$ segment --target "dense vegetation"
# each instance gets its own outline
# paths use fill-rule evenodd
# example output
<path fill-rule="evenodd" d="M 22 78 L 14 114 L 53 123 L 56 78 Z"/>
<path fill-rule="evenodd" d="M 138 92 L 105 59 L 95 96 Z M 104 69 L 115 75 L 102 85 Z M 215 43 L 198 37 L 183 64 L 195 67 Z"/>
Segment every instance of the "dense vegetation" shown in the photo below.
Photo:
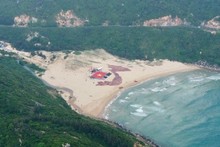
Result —
<path fill-rule="evenodd" d="M 42 82 L 27 71 L 12 58 L 0 57 L 0 124 L 1 128 L 0 135 L 0 146 L 23 146 L 50 147 L 61 146 L 68 143 L 72 146 L 111 146 L 121 146 L 119 147 L 132 146 L 137 141 L 133 136 L 119 129 L 106 124 L 100 121 L 96 121 L 86 117 L 79 115 L 72 111 L 65 101 L 56 94 L 56 91 L 45 86 Z"/>
<path fill-rule="evenodd" d="M 43 26 L 56 26 L 54 18 L 56 14 L 62 10 L 74 10 L 77 16 L 84 19 L 88 19 L 89 21 L 86 25 L 100 25 L 107 20 L 109 21 L 110 25 L 124 25 L 141 24 L 144 20 L 149 19 L 155 18 L 167 15 L 179 16 L 180 18 L 185 19 L 195 25 L 200 25 L 202 21 L 206 21 L 218 15 L 219 15 L 220 10 L 219 8 L 220 4 L 219 0 L 166 0 L 105 0 L 94 0 L 90 1 L 86 0 L 67 0 L 63 1 L 57 0 L 1 0 L 0 11 L 0 24 L 8 25 L 12 25 L 14 17 L 22 14 L 26 14 L 37 18 L 41 21 L 42 20 L 46 20 L 46 22 L 37 24 Z"/>
<path fill-rule="evenodd" d="M 110 1 L 106 0 L 95 0 L 91 1 L 83 0 L 65 0 L 65 2 L 58 0 L 2 0 L 0 7 L 0 26 L 0 39 L 12 43 L 16 48 L 31 51 L 42 49 L 45 50 L 80 50 L 102 48 L 115 55 L 130 59 L 156 59 L 166 58 L 171 60 L 175 60 L 192 63 L 199 61 L 199 60 L 206 61 L 211 64 L 215 64 L 220 65 L 219 53 L 220 45 L 220 32 L 215 35 L 192 26 L 199 26 L 202 22 L 207 21 L 220 14 L 220 0 L 177 0 L 114 0 Z M 167 15 L 178 16 L 193 25 L 182 27 L 153 28 L 149 27 L 131 27 L 131 25 L 137 24 L 141 25 L 145 20 L 160 17 Z M 58 28 L 54 17 L 62 10 L 73 10 L 76 15 L 82 19 L 88 19 L 89 20 L 84 27 L 72 28 Z M 14 22 L 14 17 L 22 14 L 26 14 L 35 17 L 39 20 L 37 24 L 30 24 L 28 28 L 16 28 L 10 27 Z M 41 36 L 35 37 L 27 42 L 27 36 L 33 32 L 39 32 Z M 100 26 L 108 20 L 110 27 L 105 27 Z"/>
<path fill-rule="evenodd" d="M 13 44 L 16 48 L 28 51 L 43 50 L 80 50 L 102 48 L 115 55 L 130 59 L 163 59 L 167 59 L 180 61 L 190 63 L 196 62 L 200 60 L 207 61 L 211 64 L 216 64 L 220 65 L 220 33 L 214 35 L 208 32 L 202 31 L 204 30 L 194 28 L 178 27 L 155 28 L 145 27 L 93 27 L 71 28 L 17 28 L 3 27 L 0 31 L 0 40 L 4 40 Z M 34 38 L 30 41 L 26 41 L 27 35 L 31 32 L 39 32 L 40 35 L 45 37 L 38 37 Z M 33 45 L 40 42 L 41 46 Z"/>

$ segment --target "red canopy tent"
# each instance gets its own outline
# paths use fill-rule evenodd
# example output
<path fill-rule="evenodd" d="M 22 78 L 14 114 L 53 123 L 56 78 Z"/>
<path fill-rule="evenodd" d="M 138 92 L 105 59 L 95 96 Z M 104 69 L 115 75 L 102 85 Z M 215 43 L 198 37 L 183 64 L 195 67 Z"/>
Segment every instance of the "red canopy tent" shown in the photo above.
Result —
<path fill-rule="evenodd" d="M 92 78 L 101 79 L 105 78 L 103 77 L 106 76 L 107 73 L 106 72 L 98 71 L 94 73 L 91 77 Z"/>

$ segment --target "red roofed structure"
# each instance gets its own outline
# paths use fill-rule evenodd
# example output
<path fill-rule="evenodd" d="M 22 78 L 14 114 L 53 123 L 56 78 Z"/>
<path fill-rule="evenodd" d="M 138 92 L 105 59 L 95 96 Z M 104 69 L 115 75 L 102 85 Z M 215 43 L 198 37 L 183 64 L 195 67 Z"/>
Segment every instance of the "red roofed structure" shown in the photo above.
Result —
<path fill-rule="evenodd" d="M 106 72 L 98 71 L 94 73 L 91 77 L 91 78 L 100 79 L 104 79 L 104 77 L 105 77 L 107 73 Z"/>

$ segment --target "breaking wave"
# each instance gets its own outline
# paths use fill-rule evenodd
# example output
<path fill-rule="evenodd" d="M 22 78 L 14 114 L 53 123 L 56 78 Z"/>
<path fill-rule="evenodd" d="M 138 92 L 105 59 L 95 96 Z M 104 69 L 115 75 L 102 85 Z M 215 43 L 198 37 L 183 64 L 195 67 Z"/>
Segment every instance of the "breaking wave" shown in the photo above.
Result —
<path fill-rule="evenodd" d="M 203 76 L 196 76 L 198 77 L 193 76 L 191 77 L 189 77 L 189 81 L 192 82 L 200 82 L 205 80 L 205 77 Z"/>
<path fill-rule="evenodd" d="M 162 92 L 167 90 L 167 88 L 155 87 L 156 88 L 152 88 L 151 91 L 154 92 Z"/>
<path fill-rule="evenodd" d="M 138 108 L 142 106 L 138 104 L 137 104 L 132 104 L 129 106 L 136 108 Z"/>
<path fill-rule="evenodd" d="M 216 74 L 218 75 L 215 75 L 207 77 L 207 79 L 213 80 L 217 81 L 220 80 L 220 74 Z"/>
<path fill-rule="evenodd" d="M 142 117 L 146 117 L 148 115 L 146 113 L 136 112 L 132 112 L 129 114 L 136 116 Z"/>
<path fill-rule="evenodd" d="M 138 86 L 124 91 L 113 104 L 109 107 L 108 112 L 105 116 L 109 119 L 125 126 L 129 129 L 146 137 L 150 136 L 150 137 L 157 141 L 158 144 L 165 146 L 197 146 L 204 147 L 209 146 L 220 147 L 219 135 L 220 129 L 219 125 L 220 121 L 220 81 L 220 75 L 219 73 L 202 70 L 178 74 L 149 81 Z M 114 113 L 114 109 L 119 110 Z"/>
<path fill-rule="evenodd" d="M 129 101 L 122 99 L 118 101 L 120 102 L 118 103 L 125 103 Z"/>
<path fill-rule="evenodd" d="M 130 97 L 125 97 L 126 100 L 130 99 Z"/>
<path fill-rule="evenodd" d="M 162 83 L 167 85 L 174 86 L 177 84 L 177 81 L 175 77 L 173 76 L 163 81 Z"/>
<path fill-rule="evenodd" d="M 142 107 L 141 107 L 137 109 L 136 108 L 136 112 L 143 113 L 144 112 Z"/>
<path fill-rule="evenodd" d="M 133 95 L 135 93 L 133 92 L 129 92 L 128 95 L 129 96 Z"/>
<path fill-rule="evenodd" d="M 161 105 L 158 101 L 154 101 L 153 103 L 158 106 L 162 106 Z"/>

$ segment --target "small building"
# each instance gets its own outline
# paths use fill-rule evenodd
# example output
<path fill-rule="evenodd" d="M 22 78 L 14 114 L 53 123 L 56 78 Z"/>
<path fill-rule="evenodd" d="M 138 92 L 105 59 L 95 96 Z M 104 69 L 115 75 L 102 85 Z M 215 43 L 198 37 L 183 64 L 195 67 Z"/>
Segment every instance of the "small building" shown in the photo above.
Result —
<path fill-rule="evenodd" d="M 102 67 L 98 67 L 100 68 L 93 68 L 91 71 L 91 73 L 94 73 L 102 70 Z"/>

